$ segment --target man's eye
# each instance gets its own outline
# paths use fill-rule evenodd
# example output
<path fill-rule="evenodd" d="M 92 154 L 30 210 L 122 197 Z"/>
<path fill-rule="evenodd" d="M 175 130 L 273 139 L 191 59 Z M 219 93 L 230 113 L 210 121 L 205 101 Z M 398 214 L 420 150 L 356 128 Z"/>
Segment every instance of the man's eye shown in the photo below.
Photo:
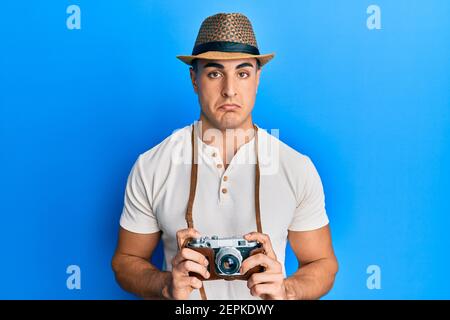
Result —
<path fill-rule="evenodd" d="M 214 72 L 210 72 L 208 75 L 208 77 L 213 78 L 218 78 L 220 75 L 220 73 L 216 71 L 212 71 Z"/>
<path fill-rule="evenodd" d="M 246 72 L 239 72 L 239 74 L 238 74 L 240 78 L 245 78 L 249 77 L 249 74 Z"/>

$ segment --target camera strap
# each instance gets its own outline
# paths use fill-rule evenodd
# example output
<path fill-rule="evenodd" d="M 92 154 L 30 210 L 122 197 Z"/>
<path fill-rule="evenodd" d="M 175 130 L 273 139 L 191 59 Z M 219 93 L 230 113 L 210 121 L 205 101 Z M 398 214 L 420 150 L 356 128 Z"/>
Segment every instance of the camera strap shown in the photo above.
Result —
<path fill-rule="evenodd" d="M 188 203 L 185 217 L 187 222 L 188 228 L 194 228 L 193 217 L 192 213 L 196 190 L 197 183 L 198 169 L 198 145 L 195 132 L 195 126 L 192 125 L 191 143 L 192 149 L 192 159 L 190 183 L 190 190 Z M 258 153 L 258 129 L 256 125 L 253 125 L 254 129 L 256 159 L 255 172 L 255 212 L 256 220 L 257 232 L 262 233 L 261 219 L 260 214 L 260 169 Z M 203 300 L 207 300 L 206 294 L 203 285 L 200 289 L 200 293 Z"/>

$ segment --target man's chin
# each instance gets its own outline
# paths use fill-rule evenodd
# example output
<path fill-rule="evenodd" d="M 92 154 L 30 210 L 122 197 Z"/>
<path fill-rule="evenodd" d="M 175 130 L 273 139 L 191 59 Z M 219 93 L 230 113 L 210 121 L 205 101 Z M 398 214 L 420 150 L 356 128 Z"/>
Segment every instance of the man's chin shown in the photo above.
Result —
<path fill-rule="evenodd" d="M 225 119 L 227 120 L 223 120 L 218 123 L 219 124 L 219 128 L 220 130 L 233 129 L 237 129 L 241 127 L 243 122 L 244 121 L 236 119 L 230 120 L 232 119 Z"/>
<path fill-rule="evenodd" d="M 223 131 L 229 129 L 237 129 L 242 127 L 246 119 L 243 115 L 233 111 L 229 111 L 231 112 L 226 112 L 223 114 L 216 114 L 210 117 L 206 117 L 206 115 L 204 115 L 215 128 L 220 130 Z"/>

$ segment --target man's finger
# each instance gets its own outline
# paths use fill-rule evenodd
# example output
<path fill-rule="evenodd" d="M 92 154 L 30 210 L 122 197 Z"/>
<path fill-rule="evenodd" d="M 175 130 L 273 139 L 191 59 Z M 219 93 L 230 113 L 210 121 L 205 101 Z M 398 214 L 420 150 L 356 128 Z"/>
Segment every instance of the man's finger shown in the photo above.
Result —
<path fill-rule="evenodd" d="M 200 289 L 203 285 L 202 281 L 195 277 L 189 277 L 191 287 L 192 287 L 196 289 Z"/>
<path fill-rule="evenodd" d="M 262 272 L 260 273 L 255 273 L 248 279 L 247 283 L 247 287 L 250 289 L 254 286 L 259 284 L 268 283 L 268 284 L 281 281 L 284 279 L 283 274 L 279 273 L 274 273 Z"/>
<path fill-rule="evenodd" d="M 244 234 L 244 238 L 248 241 L 256 241 L 262 244 L 263 247 L 267 255 L 271 258 L 277 260 L 276 255 L 273 249 L 272 244 L 270 238 L 267 234 L 264 234 L 256 232 L 252 232 L 245 235 Z"/>
<path fill-rule="evenodd" d="M 180 249 L 182 248 L 186 239 L 192 238 L 196 238 L 200 237 L 200 233 L 196 230 L 192 228 L 188 228 L 186 229 L 182 229 L 176 232 L 178 233 L 176 233 L 178 248 Z"/>
<path fill-rule="evenodd" d="M 209 278 L 210 275 L 205 266 L 199 264 L 189 260 L 187 260 L 177 265 L 176 270 L 186 275 L 188 275 L 189 272 L 193 272 L 197 273 L 205 278 Z"/>
<path fill-rule="evenodd" d="M 266 272 L 276 273 L 277 272 L 281 272 L 279 262 L 273 259 L 272 259 L 266 255 L 261 253 L 257 254 L 249 257 L 242 262 L 242 265 L 240 270 L 241 274 L 245 274 L 246 272 L 254 267 L 259 266 L 263 266 L 266 270 Z"/>
<path fill-rule="evenodd" d="M 277 289 L 276 285 L 272 284 L 260 284 L 253 286 L 250 290 L 251 296 L 258 296 L 260 297 L 264 295 L 275 295 L 277 291 Z"/>
<path fill-rule="evenodd" d="M 190 260 L 202 265 L 206 266 L 208 265 L 208 261 L 203 254 L 200 253 L 192 249 L 188 248 L 182 248 L 179 253 L 175 256 L 173 263 L 173 265 L 177 265 L 185 260 Z"/>

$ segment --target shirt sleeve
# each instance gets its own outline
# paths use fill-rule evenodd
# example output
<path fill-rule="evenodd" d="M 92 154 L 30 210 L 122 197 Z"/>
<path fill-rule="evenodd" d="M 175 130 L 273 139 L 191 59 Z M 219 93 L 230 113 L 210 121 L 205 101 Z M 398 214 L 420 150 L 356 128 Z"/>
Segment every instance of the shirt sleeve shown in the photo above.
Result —
<path fill-rule="evenodd" d="M 129 231 L 136 233 L 147 234 L 156 232 L 160 230 L 147 193 L 140 160 L 140 156 L 135 163 L 128 177 L 124 199 L 124 205 L 120 220 L 120 226 Z"/>
<path fill-rule="evenodd" d="M 328 224 L 329 222 L 325 207 L 325 198 L 322 183 L 319 175 L 314 165 L 308 156 L 306 157 L 305 174 L 305 181 L 303 190 L 300 196 L 300 200 L 295 211 L 294 216 L 288 229 L 294 231 L 308 231 L 318 229 Z"/>

